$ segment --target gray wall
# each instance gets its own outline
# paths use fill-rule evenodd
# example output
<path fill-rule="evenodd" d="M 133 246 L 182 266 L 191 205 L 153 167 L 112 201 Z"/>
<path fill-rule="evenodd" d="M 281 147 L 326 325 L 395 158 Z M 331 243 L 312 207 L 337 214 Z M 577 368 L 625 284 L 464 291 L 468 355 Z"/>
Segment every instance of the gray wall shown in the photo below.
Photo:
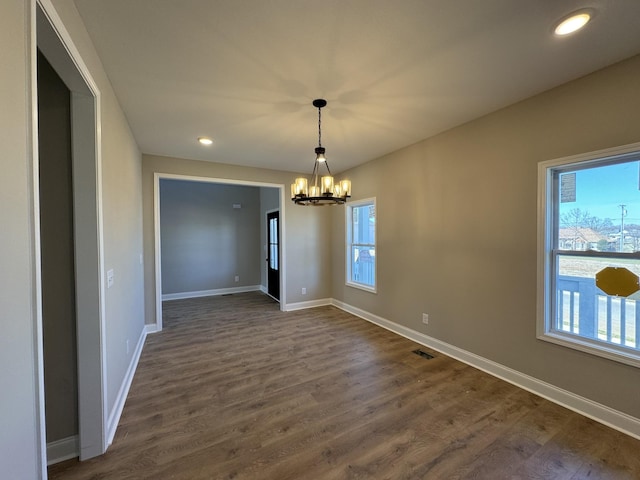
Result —
<path fill-rule="evenodd" d="M 254 187 L 165 179 L 160 180 L 162 294 L 194 292 L 257 285 L 260 281 L 260 188 Z M 233 204 L 239 204 L 242 208 L 233 208 Z M 239 276 L 239 281 L 235 282 L 235 275 Z"/>
<path fill-rule="evenodd" d="M 47 442 L 63 439 L 78 434 L 78 408 L 75 288 L 72 167 L 71 156 L 71 99 L 69 90 L 43 56 L 38 54 L 38 90 L 40 214 L 42 282 L 42 310 L 44 343 L 45 387 Z"/>
<path fill-rule="evenodd" d="M 345 286 L 344 275 L 345 245 L 344 208 L 332 212 L 333 250 L 332 297 L 640 419 L 640 369 L 536 339 L 537 197 L 537 164 L 541 161 L 640 141 L 640 57 L 636 57 L 370 162 L 345 173 L 353 182 L 354 199 L 377 196 L 378 260 L 378 294 L 372 294 Z M 421 312 L 429 313 L 429 325 L 421 324 Z"/>

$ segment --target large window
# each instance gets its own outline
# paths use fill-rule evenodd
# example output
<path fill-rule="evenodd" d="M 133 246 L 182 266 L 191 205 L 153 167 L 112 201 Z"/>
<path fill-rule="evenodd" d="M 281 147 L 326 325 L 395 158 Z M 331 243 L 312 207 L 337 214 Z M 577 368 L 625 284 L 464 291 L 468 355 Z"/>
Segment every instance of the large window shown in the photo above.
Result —
<path fill-rule="evenodd" d="M 376 211 L 375 198 L 354 202 L 347 204 L 346 213 L 347 248 L 346 257 L 347 269 L 346 284 L 354 287 L 376 292 Z"/>
<path fill-rule="evenodd" d="M 640 367 L 640 222 L 640 144 L 541 163 L 539 169 L 540 214 L 539 219 L 539 295 L 538 338 L 550 341 Z"/>

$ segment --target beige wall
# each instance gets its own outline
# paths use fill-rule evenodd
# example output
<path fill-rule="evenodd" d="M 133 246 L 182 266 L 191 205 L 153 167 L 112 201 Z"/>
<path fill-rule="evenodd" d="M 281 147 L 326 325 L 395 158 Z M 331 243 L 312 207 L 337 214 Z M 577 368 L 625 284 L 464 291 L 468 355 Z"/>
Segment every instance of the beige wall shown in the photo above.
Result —
<path fill-rule="evenodd" d="M 2 106 L 0 117 L 0 155 L 2 167 L 0 178 L 0 220 L 3 230 L 0 240 L 1 269 L 0 276 L 0 326 L 4 334 L 0 337 L 0 362 L 8 368 L 0 368 L 0 432 L 0 463 L 3 477 L 21 479 L 41 478 L 45 467 L 42 461 L 38 366 L 37 358 L 41 336 L 37 319 L 37 278 L 38 258 L 35 242 L 37 226 L 33 212 L 33 201 L 37 198 L 32 177 L 33 162 L 31 121 L 33 108 L 30 72 L 34 58 L 31 51 L 33 1 L 0 2 L 0 42 L 7 48 L 0 49 L 0 58 L 4 73 L 0 77 L 0 99 Z M 133 348 L 127 355 L 125 346 L 128 339 L 134 346 L 143 328 L 143 275 L 140 255 L 142 251 L 140 154 L 115 96 L 72 0 L 52 0 L 54 6 L 101 92 L 102 152 L 102 190 L 105 267 L 116 270 L 117 284 L 105 294 L 105 333 L 107 372 L 107 415 L 112 412 L 118 392 L 133 354 Z"/>
<path fill-rule="evenodd" d="M 30 47 L 30 18 L 28 2 L 0 2 L 0 61 L 3 71 L 0 77 L 0 104 L 2 108 L 0 115 L 0 222 L 2 229 L 0 236 L 0 326 L 2 333 L 0 337 L 0 382 L 2 392 L 0 399 L 0 463 L 5 478 L 28 479 L 38 478 L 43 471 L 40 464 L 41 452 L 38 434 L 40 421 L 37 403 L 38 399 L 36 361 L 36 311 L 33 231 L 35 227 L 34 217 L 31 203 L 33 196 L 30 141 L 31 137 L 30 64 L 31 60 L 27 53 Z"/>
<path fill-rule="evenodd" d="M 156 322 L 155 272 L 154 222 L 153 202 L 154 194 L 154 173 L 159 173 L 283 185 L 285 190 L 284 219 L 283 225 L 285 245 L 283 253 L 286 259 L 286 304 L 326 298 L 330 296 L 330 244 L 326 241 L 329 224 L 330 208 L 305 208 L 294 205 L 289 199 L 290 185 L 297 175 L 293 173 L 215 163 L 149 155 L 143 155 L 143 176 L 142 180 L 145 266 L 145 305 L 146 323 L 151 324 Z M 306 295 L 300 294 L 302 286 L 308 290 Z"/>
<path fill-rule="evenodd" d="M 640 369 L 552 344 L 536 339 L 536 294 L 537 164 L 541 161 L 640 141 L 640 56 L 613 66 L 358 167 L 344 174 L 353 181 L 354 198 L 377 197 L 378 249 L 378 294 L 372 294 L 344 286 L 344 208 L 334 212 L 332 219 L 333 297 L 339 300 L 633 416 L 640 419 Z M 429 326 L 421 324 L 422 312 L 430 314 Z"/>
<path fill-rule="evenodd" d="M 53 0 L 53 4 L 101 93 L 102 189 L 104 266 L 106 271 L 114 269 L 114 286 L 105 291 L 105 327 L 104 338 L 106 346 L 107 372 L 107 414 L 112 415 L 118 393 L 134 353 L 134 348 L 143 330 L 144 322 L 142 246 L 142 199 L 140 190 L 141 178 L 141 156 L 126 119 L 73 1 L 69 0 Z"/>

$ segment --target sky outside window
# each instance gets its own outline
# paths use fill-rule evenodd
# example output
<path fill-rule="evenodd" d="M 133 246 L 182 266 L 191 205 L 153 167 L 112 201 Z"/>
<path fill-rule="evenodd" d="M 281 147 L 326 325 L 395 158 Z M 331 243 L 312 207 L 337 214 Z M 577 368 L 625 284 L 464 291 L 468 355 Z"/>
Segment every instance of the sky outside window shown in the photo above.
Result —
<path fill-rule="evenodd" d="M 561 176 L 575 174 L 575 201 L 565 201 L 560 203 L 559 212 L 561 217 L 574 209 L 579 209 L 583 212 L 587 212 L 591 216 L 603 219 L 609 218 L 614 225 L 620 226 L 622 211 L 621 205 L 625 205 L 626 216 L 624 218 L 625 225 L 635 224 L 640 225 L 640 196 L 639 183 L 640 177 L 639 166 L 640 162 L 634 161 L 620 164 L 596 167 L 563 174 Z"/>

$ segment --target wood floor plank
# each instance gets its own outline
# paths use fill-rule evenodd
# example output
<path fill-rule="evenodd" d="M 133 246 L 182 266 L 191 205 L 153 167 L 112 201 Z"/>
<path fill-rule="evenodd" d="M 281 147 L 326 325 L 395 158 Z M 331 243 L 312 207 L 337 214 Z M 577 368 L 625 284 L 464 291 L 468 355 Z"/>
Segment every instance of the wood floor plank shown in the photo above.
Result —
<path fill-rule="evenodd" d="M 430 361 L 411 352 L 417 348 L 428 349 L 330 306 L 294 312 L 280 312 L 277 304 L 262 293 L 252 293 L 165 302 L 163 332 L 148 336 L 112 447 L 104 456 L 85 462 L 69 461 L 49 468 L 50 479 L 140 479 L 209 480 L 216 479 L 558 479 L 613 479 L 640 478 L 640 442 L 437 352 Z"/>

